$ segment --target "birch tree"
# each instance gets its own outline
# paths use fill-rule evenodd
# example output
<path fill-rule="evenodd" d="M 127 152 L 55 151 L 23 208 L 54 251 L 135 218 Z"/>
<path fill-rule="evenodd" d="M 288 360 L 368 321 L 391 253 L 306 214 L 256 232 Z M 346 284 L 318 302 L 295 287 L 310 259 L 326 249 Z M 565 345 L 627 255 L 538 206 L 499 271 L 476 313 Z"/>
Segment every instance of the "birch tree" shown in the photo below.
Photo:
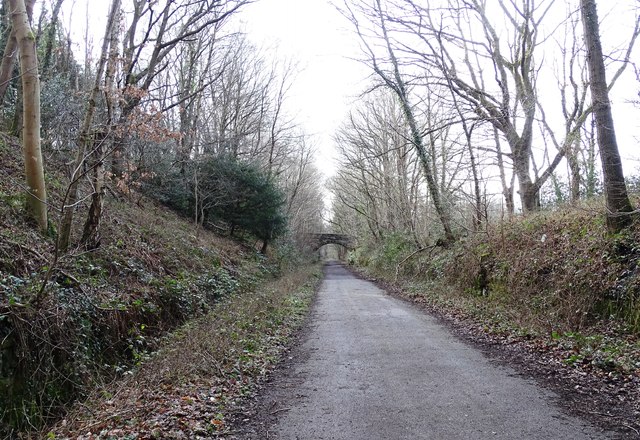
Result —
<path fill-rule="evenodd" d="M 40 138 L 40 85 L 38 73 L 38 65 L 35 36 L 29 23 L 26 5 L 24 0 L 10 0 L 12 26 L 20 57 L 20 68 L 22 81 L 23 99 L 23 121 L 22 136 L 26 178 L 27 182 L 27 208 L 29 213 L 36 221 L 41 231 L 46 233 L 48 226 L 46 195 L 46 190 L 44 178 L 44 168 L 41 150 Z M 33 7 L 33 0 L 29 5 Z"/>

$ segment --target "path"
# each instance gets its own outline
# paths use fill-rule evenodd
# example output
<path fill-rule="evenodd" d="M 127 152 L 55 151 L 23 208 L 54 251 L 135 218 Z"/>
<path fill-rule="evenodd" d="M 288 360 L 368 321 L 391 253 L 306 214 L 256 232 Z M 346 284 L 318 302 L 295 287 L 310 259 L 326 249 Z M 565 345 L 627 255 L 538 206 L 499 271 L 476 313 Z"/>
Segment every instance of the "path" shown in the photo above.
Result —
<path fill-rule="evenodd" d="M 271 414 L 277 414 L 277 424 L 269 429 L 269 438 L 285 440 L 347 439 L 351 440 L 402 439 L 599 439 L 611 437 L 583 421 L 563 413 L 554 403 L 557 396 L 536 386 L 534 382 L 518 376 L 514 370 L 491 362 L 478 350 L 459 340 L 433 318 L 412 306 L 385 294 L 372 283 L 356 278 L 340 265 L 328 265 L 308 333 L 300 346 L 294 352 L 294 361 L 289 373 L 275 380 L 265 399 Z"/>

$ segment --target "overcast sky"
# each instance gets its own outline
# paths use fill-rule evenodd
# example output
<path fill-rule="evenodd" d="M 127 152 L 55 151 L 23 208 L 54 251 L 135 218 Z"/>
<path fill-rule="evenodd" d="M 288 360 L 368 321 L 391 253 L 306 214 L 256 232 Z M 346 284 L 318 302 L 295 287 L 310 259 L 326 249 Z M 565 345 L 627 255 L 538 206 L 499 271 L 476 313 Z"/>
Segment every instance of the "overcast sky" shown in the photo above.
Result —
<path fill-rule="evenodd" d="M 289 105 L 306 132 L 313 135 L 318 151 L 318 165 L 329 175 L 334 167 L 330 160 L 335 153 L 332 136 L 357 97 L 366 85 L 369 72 L 366 67 L 352 59 L 360 54 L 355 36 L 343 18 L 327 0 L 260 0 L 247 7 L 239 17 L 250 39 L 260 45 L 277 49 L 277 55 L 298 61 L 299 71 L 290 94 Z"/>
<path fill-rule="evenodd" d="M 352 59 L 360 56 L 357 39 L 346 21 L 334 8 L 329 0 L 257 0 L 240 11 L 233 26 L 239 26 L 256 45 L 272 50 L 273 55 L 297 62 L 299 72 L 290 91 L 289 110 L 305 131 L 313 136 L 318 152 L 318 166 L 329 175 L 334 167 L 330 159 L 335 156 L 332 137 L 348 111 L 366 86 L 370 72 L 365 66 Z M 637 97 L 638 84 L 629 70 L 626 80 L 617 85 L 612 96 L 615 121 L 627 173 L 633 172 L 638 173 L 638 141 L 636 133 L 640 130 L 640 118 L 624 102 Z M 105 0 L 66 0 L 64 13 L 65 25 L 77 29 L 74 36 L 79 54 L 84 50 L 83 35 L 78 29 L 84 28 L 86 21 L 86 6 L 90 4 L 89 21 L 94 48 L 99 47 L 104 27 L 104 20 L 109 2 Z M 616 12 L 624 9 L 621 4 L 599 0 L 601 19 L 604 19 L 601 30 L 605 44 L 615 36 L 628 38 L 629 28 L 621 25 L 624 20 Z M 72 26 L 69 21 L 73 13 Z M 640 48 L 636 48 L 636 54 L 640 52 Z"/>

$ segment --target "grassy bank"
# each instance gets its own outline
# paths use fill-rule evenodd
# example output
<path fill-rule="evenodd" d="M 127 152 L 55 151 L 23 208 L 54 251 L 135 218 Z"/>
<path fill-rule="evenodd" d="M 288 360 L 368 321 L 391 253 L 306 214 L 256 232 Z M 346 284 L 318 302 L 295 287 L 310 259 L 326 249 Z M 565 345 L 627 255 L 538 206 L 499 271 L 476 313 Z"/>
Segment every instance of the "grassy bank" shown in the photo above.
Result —
<path fill-rule="evenodd" d="M 352 255 L 352 262 L 366 270 L 371 276 L 384 279 L 400 286 L 405 295 L 419 302 L 429 304 L 448 314 L 474 320 L 477 326 L 492 334 L 512 339 L 537 339 L 543 346 L 558 350 L 566 366 L 584 365 L 607 374 L 640 375 L 640 369 L 640 243 L 640 227 L 636 226 L 620 234 L 612 235 L 608 233 L 602 216 L 586 208 L 529 216 L 491 225 L 488 231 L 465 238 L 449 249 L 433 247 L 416 252 L 411 242 L 397 235 Z"/>
<path fill-rule="evenodd" d="M 247 396 L 255 390 L 258 382 L 272 367 L 279 358 L 293 332 L 302 324 L 321 276 L 320 266 L 307 266 L 285 274 L 280 279 L 265 283 L 251 292 L 231 295 L 215 305 L 207 315 L 182 327 L 166 338 L 161 349 L 126 379 L 97 390 L 85 403 L 79 405 L 57 426 L 47 434 L 48 438 L 83 438 L 100 439 L 123 438 L 207 438 L 228 433 L 227 418 Z"/>

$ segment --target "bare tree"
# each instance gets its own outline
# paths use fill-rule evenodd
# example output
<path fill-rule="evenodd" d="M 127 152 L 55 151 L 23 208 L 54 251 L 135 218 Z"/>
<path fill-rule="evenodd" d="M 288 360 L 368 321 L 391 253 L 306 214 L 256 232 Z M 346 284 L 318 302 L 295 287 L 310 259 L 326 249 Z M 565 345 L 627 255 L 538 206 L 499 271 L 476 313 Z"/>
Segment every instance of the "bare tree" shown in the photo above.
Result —
<path fill-rule="evenodd" d="M 91 131 L 94 116 L 98 102 L 104 72 L 108 57 L 112 31 L 116 24 L 120 6 L 120 0 L 112 0 L 102 45 L 101 52 L 96 71 L 94 85 L 90 93 L 77 142 L 78 147 L 70 178 L 70 183 L 63 203 L 61 224 L 58 239 L 58 247 L 61 251 L 65 251 L 69 245 L 75 208 L 78 202 L 78 189 L 81 178 L 84 174 L 83 166 L 86 160 L 87 149 L 93 142 Z"/>
<path fill-rule="evenodd" d="M 377 240 L 394 233 L 404 234 L 419 246 L 423 229 L 419 230 L 418 205 L 424 178 L 421 165 L 413 147 L 409 129 L 397 98 L 389 91 L 383 90 L 370 94 L 352 111 L 335 137 L 340 155 L 341 166 L 333 185 L 334 193 L 340 204 L 367 217 L 369 233 Z M 438 147 L 435 139 L 429 139 L 430 152 Z M 436 170 L 446 159 L 439 161 L 432 161 L 431 166 Z M 446 184 L 439 189 L 447 192 L 448 188 Z M 442 183 L 443 179 L 435 179 Z"/>
<path fill-rule="evenodd" d="M 609 98 L 603 54 L 600 40 L 599 25 L 596 4 L 595 0 L 580 0 L 581 12 L 587 49 L 587 58 L 589 70 L 591 91 L 604 179 L 605 198 L 608 211 L 607 215 L 608 225 L 613 231 L 619 231 L 629 224 L 633 218 L 630 214 L 633 210 L 627 192 L 616 136 Z"/>
<path fill-rule="evenodd" d="M 394 92 L 400 103 L 411 133 L 411 141 L 416 151 L 423 169 L 431 199 L 443 228 L 445 238 L 445 242 L 451 242 L 455 240 L 449 211 L 445 208 L 429 155 L 425 146 L 423 135 L 416 120 L 415 111 L 410 99 L 408 85 L 400 70 L 400 65 L 391 41 L 388 30 L 387 17 L 380 0 L 376 0 L 372 6 L 369 17 L 373 23 L 378 29 L 383 48 L 386 52 L 389 69 L 385 70 L 379 62 L 379 58 L 363 32 L 358 17 L 348 2 L 344 2 L 344 14 L 352 23 L 361 40 L 367 55 L 369 64 L 385 86 Z M 365 12 L 364 7 L 360 11 Z"/>
<path fill-rule="evenodd" d="M 36 44 L 33 32 L 29 23 L 26 5 L 24 0 L 10 0 L 13 33 L 19 49 L 23 96 L 23 118 L 24 124 L 22 134 L 26 176 L 28 189 L 27 194 L 27 207 L 30 214 L 37 222 L 41 231 L 46 232 L 48 228 L 46 197 L 46 190 L 44 178 L 44 169 L 40 141 L 40 86 L 38 72 L 38 62 L 36 52 Z M 33 8 L 33 1 L 29 4 Z"/>
<path fill-rule="evenodd" d="M 90 182 L 92 187 L 91 202 L 83 229 L 81 242 L 87 249 L 96 249 L 100 243 L 99 228 L 102 216 L 105 185 L 105 171 L 104 162 L 107 150 L 115 122 L 115 101 L 117 97 L 115 90 L 114 81 L 118 66 L 121 13 L 119 7 L 110 11 L 115 15 L 109 19 L 114 20 L 110 27 L 109 41 L 108 43 L 109 51 L 107 63 L 105 69 L 103 91 L 106 114 L 106 120 L 103 127 L 94 129 L 91 138 L 90 148 L 84 148 L 90 150 L 87 164 L 91 172 Z M 89 132 L 83 135 L 89 136 Z"/>
<path fill-rule="evenodd" d="M 370 26 L 381 17 L 387 29 L 367 29 L 369 40 L 378 39 L 377 53 L 388 52 L 391 45 L 395 61 L 388 55 L 387 66 L 400 65 L 414 76 L 406 75 L 405 83 L 410 83 L 414 89 L 422 89 L 425 94 L 442 94 L 434 84 L 450 89 L 452 106 L 472 111 L 476 121 L 491 125 L 497 134 L 495 151 L 508 210 L 512 211 L 514 204 L 511 196 L 513 189 L 504 167 L 511 164 L 517 178 L 521 205 L 525 212 L 538 209 L 540 189 L 567 155 L 574 166 L 574 174 L 579 172 L 575 167 L 575 149 L 582 127 L 592 111 L 592 107 L 584 105 L 585 87 L 566 87 L 564 99 L 565 129 L 560 136 L 544 114 L 553 101 L 538 93 L 538 80 L 550 71 L 543 62 L 550 41 L 564 29 L 562 14 L 557 8 L 563 4 L 547 0 L 533 0 L 524 2 L 475 0 L 435 0 L 427 3 L 411 0 L 379 1 L 359 7 L 359 17 L 366 17 Z M 540 122 L 556 151 L 548 149 L 541 154 L 543 160 L 536 164 L 534 141 L 538 136 L 536 122 Z M 626 67 L 638 33 L 637 24 L 618 69 L 608 85 L 610 89 Z M 567 75 L 573 81 L 582 61 L 577 45 L 573 45 L 571 58 L 567 60 L 571 70 Z M 370 58 L 376 57 L 371 45 L 364 44 Z M 350 18 L 353 23 L 358 19 L 352 11 Z M 567 99 L 567 89 L 576 99 Z M 501 140 L 509 147 L 506 151 L 500 144 Z M 359 35 L 365 34 L 360 26 Z M 469 116 L 461 115 L 468 122 Z"/>
<path fill-rule="evenodd" d="M 126 128 L 137 109 L 149 92 L 152 86 L 161 73 L 175 63 L 175 51 L 186 41 L 208 33 L 214 34 L 215 29 L 220 27 L 234 14 L 252 0 L 197 1 L 189 2 L 149 2 L 145 0 L 133 0 L 133 13 L 129 18 L 129 24 L 126 30 L 123 42 L 123 70 L 120 85 L 122 98 L 119 102 L 119 124 L 122 128 L 114 140 L 114 151 L 111 171 L 116 178 L 121 178 L 125 170 L 125 146 L 128 132 Z"/>

